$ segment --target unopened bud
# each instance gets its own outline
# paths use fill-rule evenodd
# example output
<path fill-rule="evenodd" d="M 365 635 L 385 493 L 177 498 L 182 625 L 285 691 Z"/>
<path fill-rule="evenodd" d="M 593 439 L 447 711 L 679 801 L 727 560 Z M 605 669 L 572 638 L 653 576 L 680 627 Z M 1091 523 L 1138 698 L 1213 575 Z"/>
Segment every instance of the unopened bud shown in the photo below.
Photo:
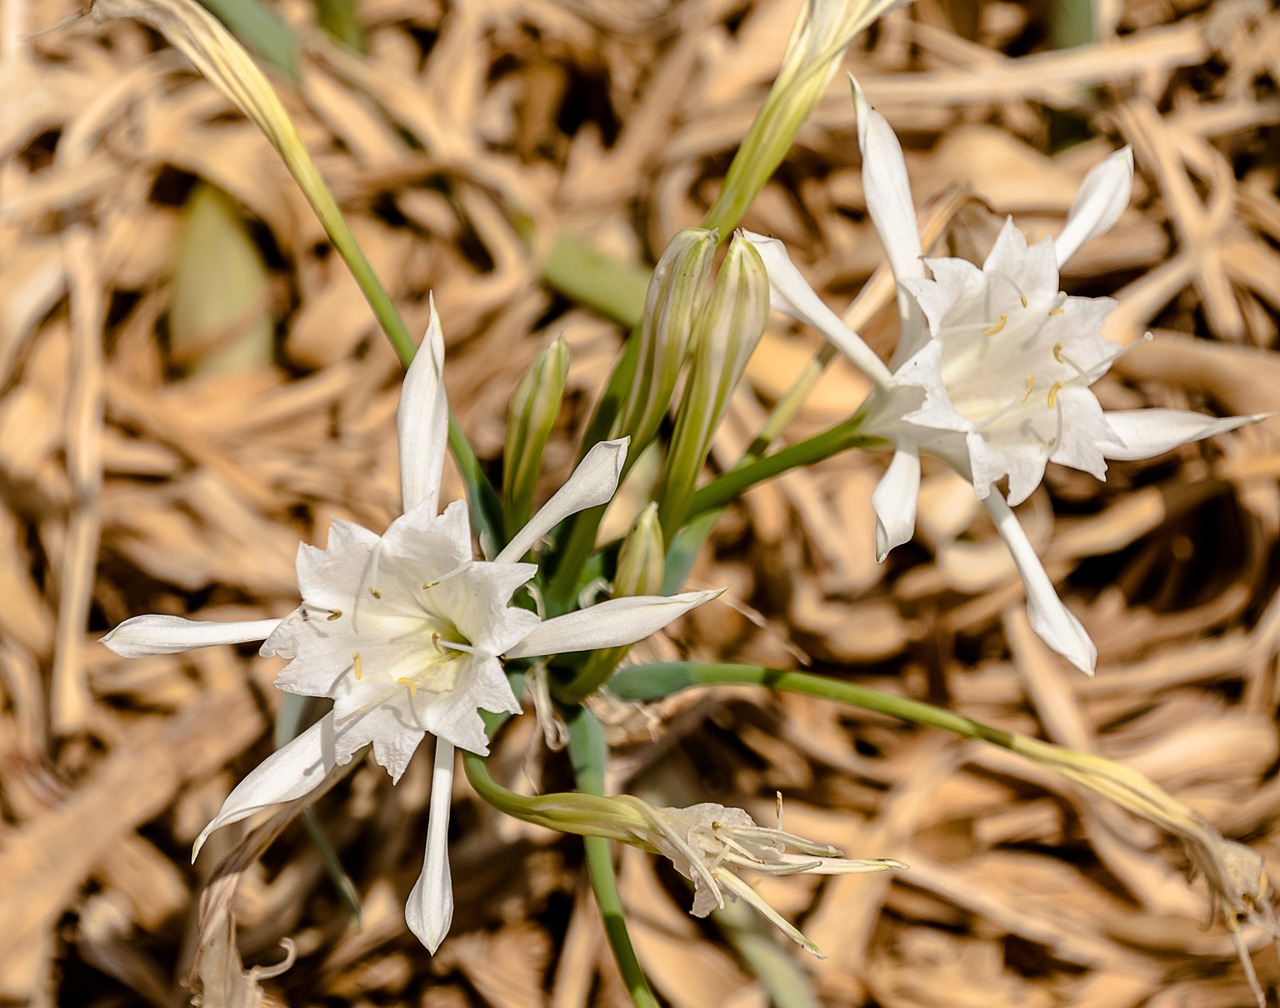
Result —
<path fill-rule="evenodd" d="M 666 413 L 687 353 L 694 325 L 707 299 L 707 283 L 718 241 L 717 232 L 702 228 L 686 228 L 673 238 L 657 264 L 647 291 L 645 311 L 638 338 L 639 344 L 633 381 L 613 429 L 613 436 L 631 435 L 633 457 L 638 457 L 654 435 Z"/>
<path fill-rule="evenodd" d="M 764 264 L 757 250 L 740 234 L 735 234 L 711 296 L 696 325 L 691 368 L 679 409 L 676 426 L 659 496 L 659 507 L 663 532 L 669 541 L 682 524 L 694 483 L 703 465 L 713 437 L 749 359 L 762 335 L 769 310 L 769 286 Z"/>
<path fill-rule="evenodd" d="M 665 573 L 665 544 L 658 520 L 656 503 L 650 503 L 639 515 L 619 550 L 616 573 L 613 581 L 614 597 L 661 594 Z"/>
<path fill-rule="evenodd" d="M 563 338 L 557 338 L 534 358 L 519 382 L 510 405 L 504 451 L 503 501 L 506 526 L 510 531 L 523 527 L 531 516 L 536 483 L 546 445 L 558 414 L 567 378 L 570 360 L 569 348 Z"/>

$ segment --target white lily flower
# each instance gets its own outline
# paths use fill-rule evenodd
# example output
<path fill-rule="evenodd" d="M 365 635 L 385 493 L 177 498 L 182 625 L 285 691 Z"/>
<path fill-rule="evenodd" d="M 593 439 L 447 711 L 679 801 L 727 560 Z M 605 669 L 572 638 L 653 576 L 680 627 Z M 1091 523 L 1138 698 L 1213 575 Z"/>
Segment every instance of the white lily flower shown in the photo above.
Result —
<path fill-rule="evenodd" d="M 770 906 L 735 872 L 745 869 L 769 875 L 808 873 L 829 875 L 860 873 L 908 867 L 893 859 L 844 859 L 838 849 L 775 829 L 759 827 L 746 811 L 713 803 L 704 803 L 682 808 L 647 808 L 651 829 L 638 840 L 669 858 L 677 870 L 694 884 L 693 916 L 703 917 L 740 896 L 791 939 L 819 958 L 826 958 L 814 944 Z"/>
<path fill-rule="evenodd" d="M 433 953 L 447 933 L 453 911 L 446 844 L 455 746 L 486 756 L 487 740 L 480 711 L 519 713 L 521 708 L 504 675 L 502 658 L 544 656 L 634 643 L 719 593 L 709 591 L 614 600 L 543 622 L 534 612 L 510 605 L 513 594 L 536 574 L 536 564 L 518 562 L 533 544 L 563 518 L 612 499 L 627 450 L 626 439 L 600 443 L 589 452 L 570 479 L 491 562 L 474 559 L 466 502 L 458 501 L 436 512 L 449 415 L 442 378 L 443 338 L 433 303 L 429 329 L 403 383 L 398 421 L 404 513 L 380 536 L 355 524 L 334 520 L 325 549 L 301 544 L 296 562 L 302 604 L 285 619 L 218 624 L 158 615 L 131 618 L 102 639 L 123 657 L 176 652 L 210 645 L 263 640 L 262 653 L 290 658 L 275 683 L 286 692 L 333 699 L 333 708 L 321 720 L 264 761 L 237 786 L 196 841 L 193 859 L 211 831 L 308 793 L 370 743 L 376 759 L 397 781 L 426 734 L 437 738 L 426 858 L 405 915 L 412 930 Z"/>
<path fill-rule="evenodd" d="M 900 338 L 888 366 L 813 293 L 778 241 L 752 234 L 770 273 L 772 302 L 779 310 L 819 330 L 873 381 L 873 391 L 861 408 L 861 432 L 891 441 L 895 454 L 871 501 L 877 517 L 876 548 L 879 559 L 913 535 L 922 452 L 942 459 L 972 483 L 1010 549 L 1026 586 L 1032 623 L 1050 646 L 1090 675 L 1097 655 L 1081 625 L 1063 606 L 1008 506 L 1023 502 L 1041 482 L 1048 461 L 1065 464 L 1105 479 L 1106 459 L 1140 459 L 1259 420 L 1262 415 L 1217 419 L 1186 411 L 1152 409 L 1105 413 L 1090 387 L 1125 350 L 1101 336 L 1101 324 L 1116 302 L 1107 298 L 1070 297 L 1058 290 L 1060 266 L 1085 242 L 1109 230 L 1128 204 L 1134 164 L 1128 147 L 1109 156 L 1086 176 L 1059 237 L 1030 246 L 1010 218 L 981 268 L 957 258 L 923 259 L 902 147 L 887 122 L 869 105 L 853 82 L 868 208 L 899 286 Z M 1007 503 L 992 493 L 994 483 L 1008 478 Z"/>

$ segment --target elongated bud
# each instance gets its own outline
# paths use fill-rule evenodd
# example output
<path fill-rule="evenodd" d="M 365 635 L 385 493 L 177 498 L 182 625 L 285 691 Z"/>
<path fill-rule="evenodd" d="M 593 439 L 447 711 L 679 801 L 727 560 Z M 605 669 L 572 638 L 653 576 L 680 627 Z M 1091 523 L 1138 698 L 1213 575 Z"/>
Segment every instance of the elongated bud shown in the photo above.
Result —
<path fill-rule="evenodd" d="M 645 312 L 639 335 L 639 350 L 634 378 L 613 430 L 613 436 L 628 434 L 632 437 L 632 456 L 637 458 L 655 434 L 667 410 L 686 356 L 695 322 L 707 301 L 707 283 L 718 241 L 717 232 L 702 228 L 686 228 L 673 237 L 656 266 L 647 291 Z"/>
<path fill-rule="evenodd" d="M 680 527 L 698 475 L 704 463 L 711 441 L 750 357 L 762 335 L 769 310 L 769 288 L 765 267 L 758 251 L 740 232 L 733 237 L 710 299 L 696 325 L 690 373 L 679 409 L 675 430 L 658 499 L 662 531 L 669 542 Z"/>
<path fill-rule="evenodd" d="M 613 596 L 632 596 L 661 594 L 665 574 L 665 544 L 658 520 L 656 503 L 650 503 L 640 514 L 620 548 L 613 588 Z"/>
<path fill-rule="evenodd" d="M 665 544 L 658 518 L 656 503 L 650 503 L 639 515 L 620 547 L 612 592 L 614 598 L 661 594 L 665 573 Z M 586 658 L 569 683 L 560 690 L 560 699 L 570 702 L 579 702 L 606 684 L 619 664 L 630 650 L 630 645 L 594 650 Z"/>
<path fill-rule="evenodd" d="M 506 526 L 510 531 L 525 526 L 531 514 L 536 483 L 545 447 L 557 417 L 567 378 L 570 360 L 569 348 L 563 338 L 558 338 L 534 358 L 519 382 L 510 406 L 504 451 L 503 501 Z"/>
<path fill-rule="evenodd" d="M 845 52 L 857 34 L 885 13 L 906 0 L 808 0 L 797 17 L 777 77 L 735 155 L 720 193 L 704 221 L 707 227 L 734 228 L 789 150 L 795 136 L 824 93 Z"/>

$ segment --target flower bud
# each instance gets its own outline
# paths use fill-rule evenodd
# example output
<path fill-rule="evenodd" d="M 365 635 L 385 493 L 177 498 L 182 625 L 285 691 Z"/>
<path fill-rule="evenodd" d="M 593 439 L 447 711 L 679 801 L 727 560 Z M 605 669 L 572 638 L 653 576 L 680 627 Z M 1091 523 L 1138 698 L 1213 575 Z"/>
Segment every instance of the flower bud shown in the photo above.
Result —
<path fill-rule="evenodd" d="M 662 530 L 669 541 L 682 524 L 698 473 L 702 468 L 715 431 L 727 409 L 729 401 L 763 332 L 769 309 L 769 285 L 763 261 L 754 246 L 740 234 L 735 234 L 710 298 L 695 327 L 691 369 L 679 409 L 676 426 L 658 497 Z"/>
<path fill-rule="evenodd" d="M 639 515 L 620 547 L 612 592 L 614 598 L 661 594 L 665 575 L 665 546 L 655 503 L 650 503 Z M 630 649 L 630 644 L 591 652 L 574 675 L 572 681 L 562 688 L 559 694 L 561 700 L 577 702 L 593 693 L 607 682 Z"/>
<path fill-rule="evenodd" d="M 508 530 L 515 530 L 525 526 L 531 514 L 536 484 L 545 447 L 558 414 L 569 369 L 569 348 L 563 338 L 557 338 L 533 359 L 517 386 L 510 405 L 504 451 L 503 497 L 505 522 Z"/>
<path fill-rule="evenodd" d="M 633 381 L 613 429 L 613 437 L 628 434 L 632 437 L 632 457 L 637 459 L 652 438 L 666 413 L 686 356 L 695 322 L 707 299 L 706 284 L 719 238 L 715 231 L 700 228 L 686 228 L 673 238 L 657 264 L 648 288 Z"/>

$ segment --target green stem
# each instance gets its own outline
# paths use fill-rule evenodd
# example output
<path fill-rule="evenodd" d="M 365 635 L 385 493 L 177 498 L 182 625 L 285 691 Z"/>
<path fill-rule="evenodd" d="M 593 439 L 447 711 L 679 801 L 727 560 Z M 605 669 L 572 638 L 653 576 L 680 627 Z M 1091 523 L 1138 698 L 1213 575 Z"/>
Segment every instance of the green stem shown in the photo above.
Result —
<path fill-rule="evenodd" d="M 723 507 L 748 488 L 792 469 L 813 464 L 853 447 L 872 448 L 883 446 L 884 439 L 859 434 L 863 417 L 856 416 L 815 436 L 784 448 L 770 455 L 745 462 L 712 481 L 694 494 L 686 514 L 686 521 L 707 511 Z"/>
<path fill-rule="evenodd" d="M 706 685 L 754 685 L 828 699 L 922 725 L 938 728 L 965 738 L 981 741 L 1014 752 L 1155 822 L 1176 835 L 1197 841 L 1203 832 L 1203 825 L 1195 814 L 1140 773 L 1105 757 L 1073 750 L 985 724 L 929 704 L 818 675 L 739 664 L 658 663 L 621 669 L 610 682 L 610 692 L 624 700 L 655 700 L 690 687 Z"/>
<path fill-rule="evenodd" d="M 658 1001 L 649 985 L 629 937 L 617 884 L 609 841 L 599 837 L 585 836 L 584 841 L 589 876 L 603 920 L 606 935 L 628 992 L 637 1008 L 658 1008 Z M 582 792 L 603 796 L 607 747 L 599 721 L 586 708 L 578 707 L 567 718 L 568 746 L 577 784 Z"/>

